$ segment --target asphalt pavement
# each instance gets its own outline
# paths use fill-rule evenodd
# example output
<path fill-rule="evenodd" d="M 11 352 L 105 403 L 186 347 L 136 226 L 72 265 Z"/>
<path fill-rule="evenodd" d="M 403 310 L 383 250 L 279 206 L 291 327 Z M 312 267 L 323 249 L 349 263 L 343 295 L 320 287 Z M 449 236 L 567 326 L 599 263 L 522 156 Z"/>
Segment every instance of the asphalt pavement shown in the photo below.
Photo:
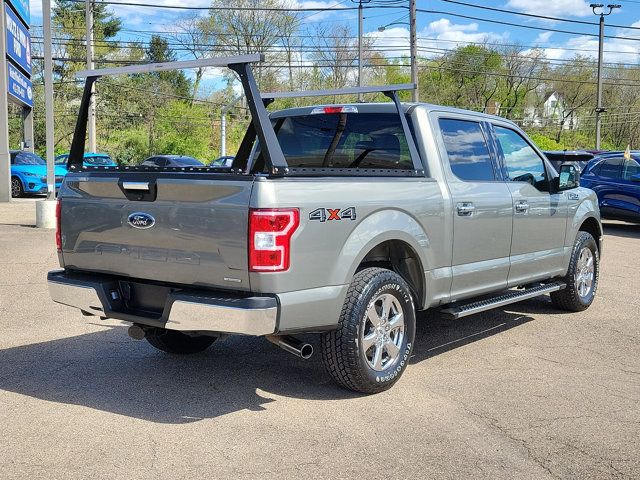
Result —
<path fill-rule="evenodd" d="M 117 321 L 83 320 L 78 311 L 50 302 L 46 287 L 46 271 L 58 267 L 52 231 L 36 229 L 33 198 L 0 206 L 0 478 L 4 479 L 212 479 L 299 478 L 308 479 L 456 478 L 519 479 L 570 478 L 640 478 L 640 225 L 606 222 L 605 249 L 597 298 L 589 311 L 574 314 L 554 310 L 546 296 L 456 321 L 444 320 L 434 313 L 420 315 L 412 363 L 398 384 L 388 392 L 371 396 L 357 395 L 334 386 L 317 355 L 305 362 L 258 338 L 230 337 L 199 355 L 172 357 L 127 337 L 125 324 Z"/>

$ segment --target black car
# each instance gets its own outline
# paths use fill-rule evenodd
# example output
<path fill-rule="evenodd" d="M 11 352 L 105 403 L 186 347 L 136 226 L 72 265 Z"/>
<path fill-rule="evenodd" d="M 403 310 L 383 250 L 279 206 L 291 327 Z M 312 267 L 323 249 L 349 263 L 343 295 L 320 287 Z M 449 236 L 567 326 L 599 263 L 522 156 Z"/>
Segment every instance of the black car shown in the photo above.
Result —
<path fill-rule="evenodd" d="M 565 150 L 561 151 L 545 151 L 543 152 L 549 161 L 558 172 L 560 167 L 564 163 L 573 163 L 580 172 L 585 168 L 588 162 L 594 158 L 594 154 L 583 150 Z"/>
<path fill-rule="evenodd" d="M 156 155 L 146 159 L 141 165 L 143 166 L 162 167 L 201 167 L 205 165 L 195 158 L 189 156 L 175 155 Z"/>

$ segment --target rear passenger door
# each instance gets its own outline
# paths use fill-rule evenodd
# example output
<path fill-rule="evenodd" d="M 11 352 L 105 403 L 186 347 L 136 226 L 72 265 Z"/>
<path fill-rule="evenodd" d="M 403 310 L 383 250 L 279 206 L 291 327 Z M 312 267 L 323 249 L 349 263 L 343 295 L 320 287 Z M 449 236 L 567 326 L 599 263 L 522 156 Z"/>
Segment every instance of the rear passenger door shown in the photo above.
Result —
<path fill-rule="evenodd" d="M 487 132 L 488 125 L 475 117 L 452 117 L 442 116 L 437 119 L 441 132 L 440 147 L 447 155 L 443 167 L 452 201 L 453 211 L 452 277 L 451 301 L 459 300 L 505 287 L 507 283 L 512 227 L 512 203 L 509 189 L 503 180 L 499 177 L 494 148 L 489 139 Z"/>
<path fill-rule="evenodd" d="M 564 273 L 564 255 L 567 215 L 567 193 L 563 192 L 555 194 L 549 192 L 549 174 L 543 158 L 516 129 L 493 124 L 493 130 L 503 167 L 503 171 L 513 202 L 513 231 L 510 260 L 509 287 Z"/>

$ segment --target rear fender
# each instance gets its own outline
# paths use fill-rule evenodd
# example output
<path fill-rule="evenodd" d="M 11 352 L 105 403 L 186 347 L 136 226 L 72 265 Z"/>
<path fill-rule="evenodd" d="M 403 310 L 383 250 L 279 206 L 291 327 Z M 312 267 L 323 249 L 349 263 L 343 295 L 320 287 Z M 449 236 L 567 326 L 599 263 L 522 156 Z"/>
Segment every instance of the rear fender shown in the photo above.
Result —
<path fill-rule="evenodd" d="M 365 256 L 377 246 L 387 241 L 394 240 L 403 241 L 415 251 L 420 261 L 423 274 L 428 265 L 434 265 L 433 253 L 430 247 L 430 241 L 428 235 L 417 221 L 403 210 L 389 209 L 375 212 L 361 221 L 348 238 L 340 252 L 340 261 L 336 262 L 332 278 L 340 279 L 343 284 L 349 284 Z"/>

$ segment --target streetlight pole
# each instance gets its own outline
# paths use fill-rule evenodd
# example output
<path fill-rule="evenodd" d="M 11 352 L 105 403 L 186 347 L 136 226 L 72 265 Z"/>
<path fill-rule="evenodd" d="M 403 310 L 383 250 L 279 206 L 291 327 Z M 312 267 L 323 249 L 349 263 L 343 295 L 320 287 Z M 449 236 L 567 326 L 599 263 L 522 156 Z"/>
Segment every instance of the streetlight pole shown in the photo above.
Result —
<path fill-rule="evenodd" d="M 410 45 L 411 81 L 414 85 L 414 89 L 412 91 L 412 102 L 419 102 L 418 83 L 417 58 L 417 44 L 416 21 L 416 0 L 410 0 L 410 14 L 409 18 L 410 30 Z"/>
<path fill-rule="evenodd" d="M 93 0 L 85 0 L 86 28 L 86 47 L 87 57 L 86 64 L 88 70 L 94 70 L 94 25 L 93 4 Z M 92 94 L 90 99 L 88 121 L 88 146 L 90 152 L 97 152 L 96 141 L 96 120 L 95 97 L 95 82 L 92 86 Z"/>
<path fill-rule="evenodd" d="M 592 3 L 590 5 L 595 15 L 599 15 L 599 43 L 598 56 L 597 79 L 597 106 L 595 111 L 596 115 L 596 142 L 595 149 L 600 151 L 601 145 L 601 114 L 607 111 L 602 105 L 602 91 L 603 77 L 602 73 L 603 53 L 604 33 L 605 21 L 604 17 L 610 15 L 614 9 L 620 8 L 621 6 L 617 4 L 611 4 L 607 5 L 608 11 L 606 14 L 604 11 L 604 5 Z M 596 10 L 600 10 L 599 14 Z"/>

